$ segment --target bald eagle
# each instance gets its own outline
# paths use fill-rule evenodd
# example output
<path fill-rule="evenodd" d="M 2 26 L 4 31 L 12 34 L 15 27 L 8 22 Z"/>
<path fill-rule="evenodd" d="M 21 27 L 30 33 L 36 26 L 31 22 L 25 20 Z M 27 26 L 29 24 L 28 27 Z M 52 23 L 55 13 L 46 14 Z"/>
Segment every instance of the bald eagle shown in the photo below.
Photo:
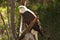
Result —
<path fill-rule="evenodd" d="M 35 12 L 33 12 L 25 6 L 22 5 L 18 7 L 19 9 L 20 14 L 21 12 L 21 17 L 23 17 L 23 22 L 27 24 L 27 25 L 31 24 L 29 23 L 33 21 L 36 16 L 37 18 L 36 14 L 33 13 Z M 39 19 L 37 19 L 37 20 L 33 26 L 32 29 L 36 30 L 37 32 L 41 34 L 42 37 L 43 35 L 43 34 L 41 30 L 41 27 L 38 22 L 39 22 Z M 21 25 L 23 24 L 21 22 L 20 27 L 20 32 L 22 27 Z M 21 21 L 22 21 L 22 20 L 21 19 Z"/>

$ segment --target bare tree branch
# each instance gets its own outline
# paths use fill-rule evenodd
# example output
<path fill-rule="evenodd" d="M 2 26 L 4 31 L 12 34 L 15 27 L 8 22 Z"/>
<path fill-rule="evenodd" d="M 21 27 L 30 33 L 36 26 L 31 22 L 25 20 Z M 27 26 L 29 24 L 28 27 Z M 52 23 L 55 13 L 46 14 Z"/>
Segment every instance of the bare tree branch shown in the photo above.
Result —
<path fill-rule="evenodd" d="M 25 34 L 31 31 L 31 29 L 34 24 L 37 20 L 37 16 L 28 26 L 29 26 L 27 31 L 27 29 L 26 29 L 19 38 L 18 40 L 19 40 L 23 39 Z"/>
<path fill-rule="evenodd" d="M 21 0 L 21 5 L 27 6 L 29 2 L 29 0 Z"/>

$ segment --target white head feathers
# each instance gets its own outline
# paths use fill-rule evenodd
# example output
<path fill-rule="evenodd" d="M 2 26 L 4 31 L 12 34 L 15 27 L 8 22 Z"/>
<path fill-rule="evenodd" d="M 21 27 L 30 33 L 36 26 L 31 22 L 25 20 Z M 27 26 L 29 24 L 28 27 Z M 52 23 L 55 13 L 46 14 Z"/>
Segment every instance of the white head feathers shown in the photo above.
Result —
<path fill-rule="evenodd" d="M 37 16 L 33 13 L 35 12 L 33 12 L 25 6 L 22 5 L 17 8 L 19 8 L 19 12 L 23 14 L 23 13 L 27 11 L 31 13 L 32 13 L 32 16 L 33 14 L 36 18 Z"/>
<path fill-rule="evenodd" d="M 22 5 L 17 8 L 19 8 L 19 12 L 22 13 L 26 12 L 28 10 L 27 7 L 26 7 Z"/>

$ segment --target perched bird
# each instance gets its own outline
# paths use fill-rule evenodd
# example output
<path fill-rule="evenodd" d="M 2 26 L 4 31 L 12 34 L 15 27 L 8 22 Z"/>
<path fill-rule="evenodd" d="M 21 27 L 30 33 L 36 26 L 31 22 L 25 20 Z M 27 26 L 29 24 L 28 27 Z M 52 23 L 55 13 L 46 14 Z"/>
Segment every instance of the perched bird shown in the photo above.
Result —
<path fill-rule="evenodd" d="M 37 17 L 35 13 L 26 7 L 27 7 L 22 5 L 18 7 L 19 8 L 19 11 L 21 14 L 23 18 L 23 22 L 26 23 L 28 26 L 33 21 L 35 17 Z M 33 29 L 42 35 L 41 36 L 43 36 L 42 30 L 41 30 L 41 25 L 40 26 L 39 19 L 37 19 L 37 20 L 33 26 L 32 29 Z M 20 30 L 23 27 L 21 26 Z M 21 20 L 22 21 L 22 20 Z M 22 25 L 22 24 L 21 24 Z"/>

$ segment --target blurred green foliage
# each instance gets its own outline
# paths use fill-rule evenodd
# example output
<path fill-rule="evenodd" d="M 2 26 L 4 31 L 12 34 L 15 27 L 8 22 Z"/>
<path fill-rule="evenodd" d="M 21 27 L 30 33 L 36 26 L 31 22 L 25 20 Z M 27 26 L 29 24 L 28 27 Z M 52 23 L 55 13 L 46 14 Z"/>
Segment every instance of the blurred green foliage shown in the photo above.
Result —
<path fill-rule="evenodd" d="M 38 13 L 40 21 L 42 25 L 44 32 L 44 38 L 42 38 L 39 34 L 39 40 L 47 40 L 48 38 L 49 35 L 50 37 L 50 39 L 48 40 L 60 40 L 60 0 L 48 0 L 50 1 L 46 2 L 46 5 L 43 0 L 43 2 L 40 0 L 30 0 L 30 4 L 29 4 L 28 8 Z M 18 5 L 16 8 L 16 14 L 15 12 L 16 20 L 16 28 L 18 25 L 19 20 L 18 22 L 18 20 L 20 16 L 18 15 L 20 15 L 18 11 Z M 2 4 L 5 3 L 6 0 L 0 0 L 0 4 L 4 5 Z M 3 23 L 0 22 L 0 26 L 4 26 L 2 25 L 1 24 Z M 7 15 L 2 14 L 5 16 Z M 1 17 L 0 19 L 1 21 Z M 43 3 L 40 3 L 41 2 Z M 2 5 L 2 7 L 3 7 L 3 6 Z M 6 20 L 6 19 L 5 18 L 5 20 Z M 5 40 L 5 39 L 4 38 L 4 40 Z"/>

